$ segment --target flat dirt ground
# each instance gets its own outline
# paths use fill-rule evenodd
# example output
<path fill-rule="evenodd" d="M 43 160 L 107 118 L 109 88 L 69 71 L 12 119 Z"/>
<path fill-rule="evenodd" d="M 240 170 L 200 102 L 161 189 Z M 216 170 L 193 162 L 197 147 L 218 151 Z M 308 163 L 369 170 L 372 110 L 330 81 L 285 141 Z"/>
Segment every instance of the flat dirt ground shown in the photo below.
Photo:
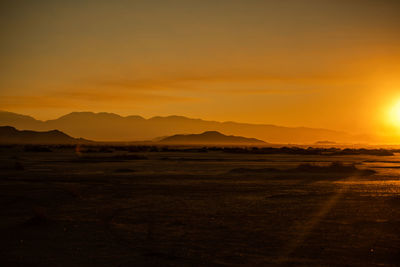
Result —
<path fill-rule="evenodd" d="M 22 147 L 1 147 L 0 152 L 0 266 L 288 266 L 395 266 L 400 264 L 400 156 L 313 156 L 232 154 L 219 151 L 191 152 L 142 152 L 108 151 L 79 154 L 72 148 L 52 148 L 49 152 L 27 151 Z M 358 169 L 374 169 L 376 173 L 368 176 L 358 173 L 297 173 L 289 170 L 303 163 L 325 165 L 336 161 L 355 164 Z M 269 170 L 252 172 L 248 169 L 275 168 L 284 170 L 279 172 Z"/>

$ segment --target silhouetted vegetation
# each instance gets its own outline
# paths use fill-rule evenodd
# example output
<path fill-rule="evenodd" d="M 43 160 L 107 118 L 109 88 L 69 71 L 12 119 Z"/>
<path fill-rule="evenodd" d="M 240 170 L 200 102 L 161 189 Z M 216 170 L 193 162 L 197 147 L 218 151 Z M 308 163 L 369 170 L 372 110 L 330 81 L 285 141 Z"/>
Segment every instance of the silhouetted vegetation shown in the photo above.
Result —
<path fill-rule="evenodd" d="M 362 148 L 358 149 L 344 148 L 346 149 L 334 148 L 315 148 L 311 147 L 307 148 L 293 147 L 282 147 L 278 148 L 270 147 L 253 147 L 249 148 L 235 147 L 229 148 L 222 148 L 223 151 L 229 153 L 268 154 L 282 154 L 305 155 L 330 155 L 334 156 L 343 155 L 367 155 L 386 156 L 390 156 L 394 155 L 392 151 L 384 149 L 366 149 Z"/>
<path fill-rule="evenodd" d="M 225 153 L 242 154 L 278 154 L 301 155 L 316 155 L 331 156 L 354 155 L 392 156 L 396 153 L 400 153 L 400 149 L 377 149 L 355 148 L 330 148 L 310 147 L 306 148 L 300 147 L 267 147 L 245 146 L 180 146 L 162 145 L 158 146 L 152 145 L 119 145 L 100 144 L 96 145 L 79 145 L 79 153 L 85 154 L 108 153 L 113 153 L 118 151 L 122 151 L 131 153 L 142 152 L 181 152 L 204 153 L 212 151 L 220 151 Z M 76 151 L 77 145 L 70 145 L 67 144 L 63 145 L 22 145 L 23 150 L 27 152 L 50 152 L 54 150 L 71 150 Z M 20 146 L 16 145 L 0 145 L 0 149 L 12 149 Z M 120 156 L 109 156 L 112 158 L 116 159 Z"/>
<path fill-rule="evenodd" d="M 24 150 L 24 151 L 29 152 L 52 152 L 52 151 L 49 146 L 45 145 L 25 145 Z"/>
<path fill-rule="evenodd" d="M 73 161 L 86 162 L 93 162 L 91 163 L 97 162 L 101 163 L 102 162 L 118 162 L 132 160 L 145 160 L 148 158 L 146 157 L 141 155 L 131 154 L 120 154 L 122 155 L 104 156 L 90 156 L 92 157 L 87 156 L 83 156 L 76 159 Z"/>

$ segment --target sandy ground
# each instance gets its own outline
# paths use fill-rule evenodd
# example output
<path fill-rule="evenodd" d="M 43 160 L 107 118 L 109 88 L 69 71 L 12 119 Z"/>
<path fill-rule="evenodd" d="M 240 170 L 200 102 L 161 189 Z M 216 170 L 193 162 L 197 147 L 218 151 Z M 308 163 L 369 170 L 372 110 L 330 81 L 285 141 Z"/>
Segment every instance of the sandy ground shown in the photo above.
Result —
<path fill-rule="evenodd" d="M 218 151 L 200 152 L 152 152 L 132 153 L 122 152 L 77 154 L 72 148 L 55 149 L 51 152 L 26 152 L 20 146 L 0 149 L 0 217 L 0 258 L 1 266 L 239 266 L 397 266 L 400 262 L 400 156 L 315 156 L 230 154 Z M 353 163 L 360 169 L 375 169 L 377 173 L 366 177 L 356 173 L 346 174 L 262 173 L 230 172 L 238 168 L 277 168 L 283 170 L 293 168 L 304 162 L 325 165 L 334 161 Z"/>

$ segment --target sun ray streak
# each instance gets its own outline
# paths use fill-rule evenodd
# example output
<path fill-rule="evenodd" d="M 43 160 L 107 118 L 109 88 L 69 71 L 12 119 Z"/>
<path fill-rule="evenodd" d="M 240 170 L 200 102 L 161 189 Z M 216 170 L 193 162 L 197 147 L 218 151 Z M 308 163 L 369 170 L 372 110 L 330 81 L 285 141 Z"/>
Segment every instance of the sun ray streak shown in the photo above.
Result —
<path fill-rule="evenodd" d="M 278 262 L 279 264 L 283 264 L 290 260 L 291 254 L 295 252 L 298 247 L 304 242 L 311 233 L 326 216 L 334 207 L 338 202 L 343 195 L 348 191 L 349 186 L 345 183 L 335 194 L 326 201 L 316 213 L 314 213 L 306 223 L 301 222 L 299 225 L 295 226 L 296 232 L 295 236 L 292 240 L 283 251 L 282 255 L 279 257 Z M 356 176 L 352 176 L 343 180 L 343 181 L 348 182 L 357 178 Z"/>

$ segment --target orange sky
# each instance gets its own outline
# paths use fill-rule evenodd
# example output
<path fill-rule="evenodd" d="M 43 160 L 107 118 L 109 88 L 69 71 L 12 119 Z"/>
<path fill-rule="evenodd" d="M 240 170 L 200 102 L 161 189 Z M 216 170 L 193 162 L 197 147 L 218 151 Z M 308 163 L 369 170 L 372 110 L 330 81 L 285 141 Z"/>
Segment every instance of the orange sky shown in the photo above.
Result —
<path fill-rule="evenodd" d="M 213 120 L 316 127 L 344 130 L 355 133 L 372 133 L 385 134 L 397 132 L 393 119 L 388 119 L 388 111 L 400 98 L 400 2 L 395 0 L 307 0 L 267 1 L 256 0 L 196 1 L 73 1 L 10 1 L 0 3 L 0 27 L 2 39 L 0 46 L 0 109 L 31 115 L 40 119 L 51 119 L 72 111 L 104 111 L 127 115 L 137 114 L 145 117 L 174 114 Z"/>

